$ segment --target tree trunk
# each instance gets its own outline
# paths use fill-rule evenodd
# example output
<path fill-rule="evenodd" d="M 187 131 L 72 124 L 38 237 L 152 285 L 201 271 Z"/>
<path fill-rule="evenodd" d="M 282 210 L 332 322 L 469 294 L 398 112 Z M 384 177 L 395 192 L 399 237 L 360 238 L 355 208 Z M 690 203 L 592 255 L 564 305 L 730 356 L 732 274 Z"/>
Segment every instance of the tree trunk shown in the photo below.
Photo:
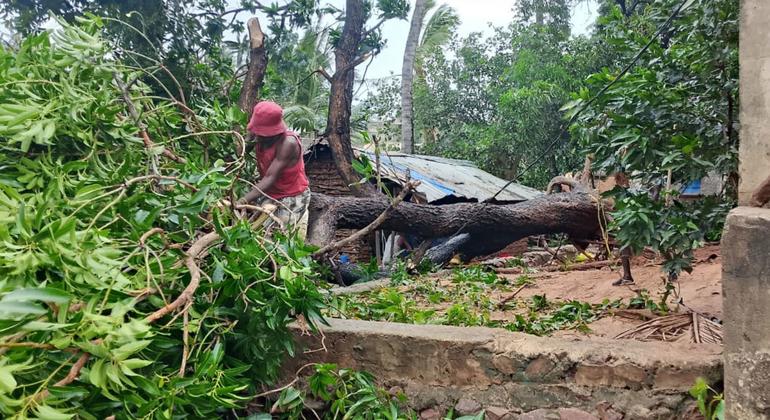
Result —
<path fill-rule="evenodd" d="M 559 193 L 540 197 L 513 205 L 494 205 L 482 203 L 462 203 L 439 206 L 408 203 L 402 203 L 393 209 L 381 225 L 380 229 L 411 233 L 426 238 L 450 237 L 460 233 L 467 233 L 472 237 L 462 243 L 462 249 L 466 258 L 490 254 L 503 248 L 512 242 L 532 235 L 558 233 L 566 233 L 573 239 L 589 239 L 599 237 L 600 228 L 597 213 L 597 205 L 590 195 L 582 193 Z M 307 242 L 318 245 L 327 244 L 332 241 L 337 228 L 358 229 L 365 227 L 389 206 L 388 200 L 377 198 L 331 197 L 320 194 L 313 194 L 310 205 L 310 217 Z"/>
<path fill-rule="evenodd" d="M 359 59 L 358 54 L 359 46 L 363 40 L 366 17 L 363 0 L 346 0 L 345 21 L 340 39 L 335 50 L 335 72 L 330 79 L 331 87 L 327 125 L 327 138 L 338 173 L 342 179 L 356 196 L 368 196 L 376 192 L 369 183 L 359 183 L 361 177 L 356 174 L 352 167 L 353 151 L 351 143 L 351 134 L 350 123 L 355 75 L 355 66 Z"/>
<path fill-rule="evenodd" d="M 401 129 L 402 133 L 401 150 L 404 153 L 414 153 L 414 146 L 412 113 L 413 109 L 412 98 L 412 91 L 414 76 L 414 70 L 415 56 L 425 15 L 427 11 L 426 4 L 427 0 L 416 0 L 415 5 L 405 49 L 402 68 L 401 93 Z"/>
<path fill-rule="evenodd" d="M 264 45 L 265 36 L 261 29 L 258 19 L 254 16 L 247 23 L 249 33 L 250 47 L 248 67 L 239 98 L 238 103 L 241 110 L 250 116 L 254 106 L 258 101 L 268 61 L 266 49 Z"/>

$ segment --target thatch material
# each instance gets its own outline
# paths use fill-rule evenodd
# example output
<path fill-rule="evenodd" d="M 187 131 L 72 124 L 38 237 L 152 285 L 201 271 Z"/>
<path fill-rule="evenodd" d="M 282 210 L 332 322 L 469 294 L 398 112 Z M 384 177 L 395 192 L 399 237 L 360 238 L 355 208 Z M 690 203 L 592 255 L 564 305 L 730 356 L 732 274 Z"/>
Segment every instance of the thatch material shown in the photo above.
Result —
<path fill-rule="evenodd" d="M 721 325 L 699 314 L 692 312 L 691 313 L 670 315 L 656 318 L 643 323 L 616 336 L 617 339 L 634 339 L 642 341 L 658 341 L 699 343 L 722 344 L 723 340 L 722 327 Z"/>

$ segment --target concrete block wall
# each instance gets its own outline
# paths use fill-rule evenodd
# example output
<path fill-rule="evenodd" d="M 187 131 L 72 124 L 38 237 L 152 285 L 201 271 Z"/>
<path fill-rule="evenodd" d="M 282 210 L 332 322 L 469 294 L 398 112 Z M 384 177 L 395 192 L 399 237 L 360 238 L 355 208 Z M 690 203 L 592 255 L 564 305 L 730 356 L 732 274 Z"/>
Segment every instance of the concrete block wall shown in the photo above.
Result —
<path fill-rule="evenodd" d="M 599 339 L 580 341 L 541 337 L 496 329 L 406 324 L 330 319 L 331 326 L 324 329 L 326 351 L 298 352 L 298 357 L 285 364 L 286 381 L 290 380 L 299 366 L 309 363 L 337 363 L 340 367 L 361 369 L 373 373 L 384 388 L 401 390 L 408 396 L 411 407 L 420 413 L 446 413 L 450 407 L 476 407 L 508 412 L 514 415 L 541 410 L 580 410 L 593 418 L 600 415 L 600 410 L 611 410 L 628 420 L 685 418 L 694 401 L 687 392 L 699 376 L 713 384 L 722 380 L 721 346 Z M 319 338 L 296 334 L 302 348 L 316 350 L 323 347 Z"/>

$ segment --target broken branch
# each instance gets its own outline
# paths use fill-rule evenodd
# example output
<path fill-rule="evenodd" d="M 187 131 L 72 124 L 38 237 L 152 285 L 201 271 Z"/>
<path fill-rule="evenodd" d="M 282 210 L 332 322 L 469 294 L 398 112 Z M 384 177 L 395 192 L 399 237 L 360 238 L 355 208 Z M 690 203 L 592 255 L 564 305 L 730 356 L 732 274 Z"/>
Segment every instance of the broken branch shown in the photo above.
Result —
<path fill-rule="evenodd" d="M 201 237 L 193 243 L 186 253 L 185 263 L 190 273 L 191 278 L 189 283 L 179 296 L 174 301 L 150 314 L 145 319 L 148 323 L 152 323 L 179 308 L 191 300 L 200 283 L 201 274 L 200 269 L 195 261 L 196 257 L 212 244 L 220 239 L 219 233 L 211 232 Z"/>
<path fill-rule="evenodd" d="M 250 115 L 256 103 L 258 102 L 268 62 L 267 51 L 264 45 L 265 39 L 265 35 L 261 28 L 259 21 L 256 17 L 252 17 L 247 23 L 250 43 L 249 60 L 246 74 L 238 101 L 238 104 L 242 111 Z"/>

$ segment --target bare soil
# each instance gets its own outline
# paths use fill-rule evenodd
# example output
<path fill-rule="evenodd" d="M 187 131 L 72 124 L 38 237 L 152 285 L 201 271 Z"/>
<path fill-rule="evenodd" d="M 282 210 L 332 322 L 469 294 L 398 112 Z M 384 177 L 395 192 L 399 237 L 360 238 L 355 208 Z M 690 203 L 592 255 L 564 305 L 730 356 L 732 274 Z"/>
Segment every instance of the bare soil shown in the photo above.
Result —
<path fill-rule="evenodd" d="M 536 295 L 545 295 L 552 300 L 577 300 L 598 304 L 606 299 L 613 300 L 620 299 L 627 302 L 641 291 L 647 291 L 653 300 L 659 301 L 665 285 L 660 262 L 637 256 L 632 263 L 632 273 L 636 284 L 629 286 L 611 286 L 621 276 L 623 270 L 619 267 L 582 271 L 550 272 L 528 275 L 534 280 L 534 284 L 522 290 L 516 297 L 527 298 Z M 711 245 L 695 251 L 695 264 L 692 274 L 682 273 L 677 282 L 677 295 L 669 299 L 669 305 L 672 311 L 685 311 L 689 309 L 711 317 L 722 319 L 721 255 L 718 245 Z M 612 337 L 644 321 L 618 316 L 607 316 L 590 324 L 590 335 Z M 584 338 L 585 334 L 574 331 L 558 331 L 553 336 Z M 518 275 L 502 275 L 515 280 Z M 675 304 L 680 299 L 681 305 Z"/>

